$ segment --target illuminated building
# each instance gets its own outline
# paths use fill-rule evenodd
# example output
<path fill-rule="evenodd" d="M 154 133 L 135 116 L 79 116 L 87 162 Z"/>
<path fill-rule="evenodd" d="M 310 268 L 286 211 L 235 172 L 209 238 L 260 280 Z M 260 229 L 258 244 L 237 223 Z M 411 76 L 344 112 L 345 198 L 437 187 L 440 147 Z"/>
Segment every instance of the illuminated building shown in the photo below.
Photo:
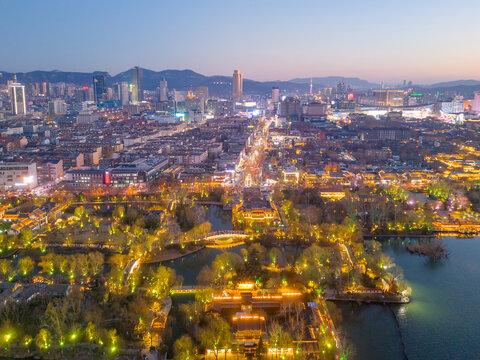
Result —
<path fill-rule="evenodd" d="M 345 195 L 346 195 L 344 191 L 333 189 L 324 189 L 320 191 L 320 196 L 323 198 L 330 200 L 339 200 L 345 197 Z"/>
<path fill-rule="evenodd" d="M 144 100 L 143 95 L 143 69 L 137 66 L 132 69 L 132 74 L 131 72 L 132 78 L 131 90 L 132 96 L 132 103 L 135 104 Z"/>
<path fill-rule="evenodd" d="M 128 105 L 129 101 L 129 87 L 127 82 L 120 82 L 122 83 L 117 83 L 114 88 L 115 92 L 115 100 L 119 101 L 120 105 Z"/>
<path fill-rule="evenodd" d="M 184 105 L 185 109 L 184 110 L 187 115 L 187 120 L 190 122 L 200 122 L 203 118 L 205 103 L 202 98 L 196 97 L 190 92 L 185 100 Z"/>
<path fill-rule="evenodd" d="M 98 104 L 100 103 L 104 103 L 107 99 L 107 89 L 106 85 L 107 79 L 105 75 L 96 75 L 93 76 L 93 80 L 94 102 Z"/>
<path fill-rule="evenodd" d="M 424 103 L 424 95 L 421 93 L 412 93 L 408 95 L 407 100 L 407 105 L 410 106 L 420 105 Z"/>
<path fill-rule="evenodd" d="M 17 163 L 0 163 L 0 186 L 7 190 L 31 190 L 37 186 L 37 169 L 35 163 Z"/>
<path fill-rule="evenodd" d="M 346 96 L 346 90 L 345 85 L 343 81 L 339 81 L 337 84 L 336 95 L 336 99 L 339 100 L 345 100 Z"/>
<path fill-rule="evenodd" d="M 472 104 L 472 112 L 476 114 L 480 114 L 480 91 L 479 91 L 475 93 L 474 100 Z"/>
<path fill-rule="evenodd" d="M 243 74 L 240 73 L 239 70 L 234 70 L 233 79 L 233 85 L 232 92 L 233 98 L 235 102 L 241 102 L 243 98 Z"/>
<path fill-rule="evenodd" d="M 26 115 L 26 106 L 25 89 L 24 85 L 18 83 L 15 75 L 14 82 L 9 84 L 9 92 L 11 100 L 11 108 L 14 115 Z"/>
<path fill-rule="evenodd" d="M 375 105 L 380 106 L 387 106 L 398 107 L 404 105 L 404 92 L 401 90 L 375 90 L 373 91 L 375 98 Z"/>
<path fill-rule="evenodd" d="M 440 107 L 440 112 L 446 114 L 455 114 L 462 113 L 464 110 L 464 102 L 462 97 L 456 97 L 454 100 L 446 102 L 442 102 L 438 104 Z"/>
<path fill-rule="evenodd" d="M 274 103 L 278 103 L 280 99 L 280 92 L 278 87 L 273 87 L 272 90 L 272 102 Z"/>
<path fill-rule="evenodd" d="M 114 187 L 127 187 L 131 185 L 138 185 L 148 183 L 156 179 L 167 166 L 168 162 L 168 158 L 152 158 L 150 159 L 139 159 L 129 163 L 122 163 L 115 167 L 105 170 L 93 168 L 69 170 L 66 174 L 66 178 L 70 186 L 81 188 L 89 188 L 107 185 Z"/>
<path fill-rule="evenodd" d="M 236 205 L 233 209 L 234 214 L 236 214 L 242 217 L 247 221 L 254 222 L 271 222 L 280 220 L 279 215 L 274 203 L 268 200 L 263 197 L 258 189 L 245 189 L 243 202 Z"/>
<path fill-rule="evenodd" d="M 283 180 L 285 183 L 289 183 L 298 184 L 299 180 L 299 173 L 297 169 L 292 167 L 290 168 L 288 168 L 283 171 Z"/>
<path fill-rule="evenodd" d="M 167 101 L 168 99 L 168 86 L 167 82 L 164 77 L 163 80 L 160 81 L 159 94 L 159 101 Z"/>

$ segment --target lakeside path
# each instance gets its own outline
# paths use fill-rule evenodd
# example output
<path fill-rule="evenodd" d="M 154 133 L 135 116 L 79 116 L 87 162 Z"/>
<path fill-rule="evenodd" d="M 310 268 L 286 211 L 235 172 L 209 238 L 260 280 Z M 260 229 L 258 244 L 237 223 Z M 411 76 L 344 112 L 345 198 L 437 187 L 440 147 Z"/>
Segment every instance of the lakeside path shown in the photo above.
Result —
<path fill-rule="evenodd" d="M 327 289 L 324 293 L 324 299 L 330 301 L 337 301 L 354 302 L 369 303 L 392 304 L 406 304 L 410 302 L 410 299 L 407 297 L 402 297 L 401 295 L 377 290 L 368 290 L 360 292 L 350 293 L 341 292 L 339 293 L 332 289 Z"/>

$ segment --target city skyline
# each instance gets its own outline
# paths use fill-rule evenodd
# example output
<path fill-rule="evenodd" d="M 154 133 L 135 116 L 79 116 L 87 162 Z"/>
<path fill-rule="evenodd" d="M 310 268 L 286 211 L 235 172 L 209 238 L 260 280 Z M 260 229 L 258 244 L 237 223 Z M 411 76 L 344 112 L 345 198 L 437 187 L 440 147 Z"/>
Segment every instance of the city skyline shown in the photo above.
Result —
<path fill-rule="evenodd" d="M 420 83 L 465 79 L 480 79 L 480 70 L 476 65 L 480 60 L 480 51 L 474 49 L 475 35 L 468 25 L 476 20 L 474 16 L 480 5 L 472 0 L 461 0 L 458 7 L 469 11 L 449 12 L 450 4 L 445 1 L 435 2 L 428 0 L 419 4 L 409 0 L 401 8 L 376 0 L 357 3 L 350 2 L 340 9 L 332 3 L 305 1 L 301 4 L 267 1 L 261 3 L 243 2 L 241 8 L 238 4 L 212 1 L 207 4 L 188 1 L 181 4 L 158 4 L 152 1 L 144 1 L 136 7 L 143 20 L 132 26 L 132 3 L 105 1 L 99 4 L 88 1 L 77 4 L 68 4 L 54 0 L 48 6 L 32 1 L 5 3 L 0 29 L 16 29 L 16 36 L 4 39 L 10 55 L 0 65 L 2 71 L 23 72 L 41 69 L 85 72 L 99 70 L 115 74 L 135 65 L 158 71 L 164 69 L 190 69 L 206 75 L 229 75 L 232 69 L 240 69 L 246 78 L 260 80 L 288 80 L 299 77 L 339 76 L 364 78 L 374 82 L 400 82 L 405 79 Z M 102 36 L 98 36 L 98 29 L 85 26 L 92 11 L 102 15 Z M 30 11 L 21 13 L 26 7 Z"/>

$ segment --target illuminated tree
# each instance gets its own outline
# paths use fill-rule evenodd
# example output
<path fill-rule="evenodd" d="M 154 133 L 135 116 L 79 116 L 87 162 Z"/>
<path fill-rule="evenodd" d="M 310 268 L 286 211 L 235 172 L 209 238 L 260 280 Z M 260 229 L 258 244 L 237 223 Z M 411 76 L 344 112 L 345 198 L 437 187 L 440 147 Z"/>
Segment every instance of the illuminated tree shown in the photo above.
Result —
<path fill-rule="evenodd" d="M 51 301 L 47 306 L 45 314 L 44 324 L 50 328 L 53 332 L 55 336 L 58 340 L 60 345 L 64 344 L 65 337 L 67 314 L 68 309 L 64 306 L 56 306 Z"/>
<path fill-rule="evenodd" d="M 81 219 L 85 213 L 85 208 L 82 206 L 78 206 L 80 207 L 76 207 L 74 213 L 77 218 Z"/>
<path fill-rule="evenodd" d="M 89 252 L 87 256 L 87 260 L 89 268 L 89 272 L 93 275 L 97 275 L 102 271 L 104 263 L 104 256 L 102 253 L 98 252 Z"/>
<path fill-rule="evenodd" d="M 52 253 L 50 253 L 40 257 L 40 263 L 39 261 L 38 265 L 40 268 L 40 273 L 46 273 L 50 274 L 50 275 L 54 273 L 54 256 L 56 256 Z"/>
<path fill-rule="evenodd" d="M 6 281 L 10 281 L 15 275 L 15 271 L 14 269 L 11 261 L 7 259 L 0 259 L 0 273 L 2 277 L 2 279 Z"/>
<path fill-rule="evenodd" d="M 213 294 L 214 292 L 212 288 L 206 287 L 208 288 L 202 288 L 198 289 L 195 293 L 195 300 L 200 303 L 206 308 L 206 306 L 212 302 Z"/>
<path fill-rule="evenodd" d="M 35 264 L 35 263 L 30 257 L 26 256 L 24 257 L 22 257 L 18 262 L 18 268 L 19 272 L 22 276 L 26 276 L 31 272 L 33 271 Z"/>
<path fill-rule="evenodd" d="M 280 258 L 281 258 L 282 254 L 280 250 L 278 248 L 274 247 L 269 252 L 269 257 L 272 265 L 275 267 L 277 266 Z"/>
<path fill-rule="evenodd" d="M 118 349 L 119 341 L 119 336 L 117 335 L 117 331 L 116 329 L 112 329 L 108 331 L 108 338 L 110 349 L 109 349 L 111 353 L 115 353 Z"/>
<path fill-rule="evenodd" d="M 160 265 L 153 274 L 150 278 L 149 290 L 152 295 L 157 299 L 161 299 L 169 295 L 171 289 L 177 280 L 175 270 Z"/>
<path fill-rule="evenodd" d="M 269 347 L 274 348 L 277 358 L 279 352 L 281 353 L 292 345 L 292 340 L 290 334 L 284 330 L 282 326 L 277 322 L 273 322 L 268 331 L 268 337 Z"/>
<path fill-rule="evenodd" d="M 195 347 L 193 342 L 189 335 L 184 335 L 176 340 L 173 346 L 174 350 L 174 360 L 192 360 L 196 359 L 195 352 Z"/>
<path fill-rule="evenodd" d="M 96 341 L 97 333 L 95 324 L 91 323 L 93 322 L 88 322 L 85 332 L 87 340 L 90 342 L 94 342 Z"/>
<path fill-rule="evenodd" d="M 124 218 L 125 214 L 125 210 L 124 206 L 120 205 L 115 208 L 112 215 L 113 217 L 116 221 L 120 221 Z"/>
<path fill-rule="evenodd" d="M 221 318 L 215 318 L 211 317 L 206 326 L 202 328 L 199 335 L 199 339 L 201 344 L 203 348 L 213 350 L 216 359 L 218 359 L 219 350 L 223 349 L 227 350 L 231 346 L 232 338 L 229 325 L 226 321 Z M 225 359 L 226 357 L 226 350 L 225 352 Z"/>
<path fill-rule="evenodd" d="M 46 329 L 41 329 L 37 335 L 35 339 L 35 343 L 39 350 L 42 351 L 47 351 L 51 345 L 51 333 Z"/>

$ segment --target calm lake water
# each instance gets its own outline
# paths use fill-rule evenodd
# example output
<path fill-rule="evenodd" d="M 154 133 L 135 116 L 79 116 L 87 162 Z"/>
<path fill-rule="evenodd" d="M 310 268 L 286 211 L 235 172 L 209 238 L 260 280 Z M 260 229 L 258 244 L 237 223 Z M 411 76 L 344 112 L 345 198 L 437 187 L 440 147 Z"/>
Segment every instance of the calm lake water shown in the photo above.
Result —
<path fill-rule="evenodd" d="M 213 205 L 203 206 L 207 211 L 207 219 L 212 225 L 212 231 L 232 230 L 232 211 L 224 211 L 221 206 Z"/>
<path fill-rule="evenodd" d="M 392 241 L 383 243 L 384 251 L 395 259 L 395 262 L 403 268 L 405 278 L 412 288 L 412 302 L 407 305 L 391 307 L 396 315 L 405 347 L 406 357 L 411 360 L 423 359 L 480 359 L 480 312 L 477 308 L 480 302 L 480 288 L 478 284 L 480 277 L 480 238 L 465 239 L 445 238 L 443 240 L 450 251 L 449 258 L 438 262 L 433 262 L 423 257 L 409 254 L 400 243 Z M 354 344 L 357 352 L 355 359 L 405 359 L 401 338 L 396 322 L 389 307 L 380 305 L 363 305 L 343 304 L 341 307 L 343 319 L 341 327 Z"/>

